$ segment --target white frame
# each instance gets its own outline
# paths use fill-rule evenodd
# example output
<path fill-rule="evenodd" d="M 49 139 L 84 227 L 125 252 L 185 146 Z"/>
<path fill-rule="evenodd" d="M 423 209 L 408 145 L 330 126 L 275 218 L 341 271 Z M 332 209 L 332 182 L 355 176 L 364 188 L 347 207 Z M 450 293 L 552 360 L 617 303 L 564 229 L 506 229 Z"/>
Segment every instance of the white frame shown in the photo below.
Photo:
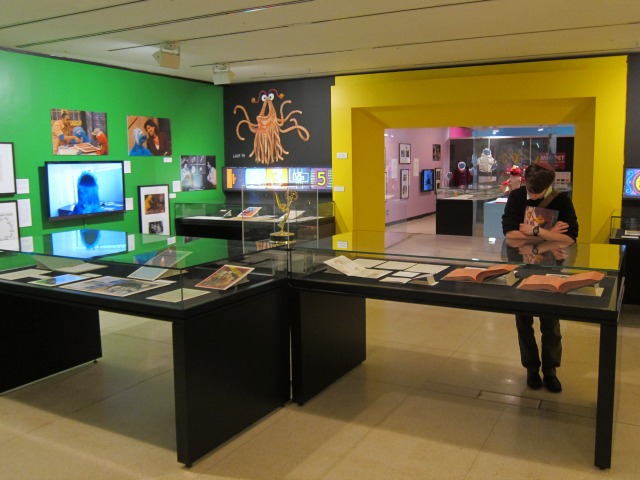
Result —
<path fill-rule="evenodd" d="M 13 142 L 0 142 L 0 195 L 13 195 L 17 193 L 15 174 L 15 160 Z"/>
<path fill-rule="evenodd" d="M 411 144 L 405 143 L 400 143 L 399 146 L 399 163 L 402 164 L 410 164 L 411 162 Z"/>
<path fill-rule="evenodd" d="M 409 197 L 409 169 L 401 169 L 401 199 L 405 199 Z"/>
<path fill-rule="evenodd" d="M 4 201 L 0 203 L 0 250 L 20 251 L 19 221 L 17 201 Z"/>
<path fill-rule="evenodd" d="M 169 216 L 169 185 L 166 184 L 162 185 L 138 186 L 140 217 L 140 231 L 144 234 L 148 234 L 171 235 L 171 228 Z M 146 197 L 151 195 L 164 195 L 163 202 L 163 212 L 147 212 L 146 203 Z M 158 225 L 158 221 L 163 228 L 159 231 L 151 231 L 150 225 Z"/>

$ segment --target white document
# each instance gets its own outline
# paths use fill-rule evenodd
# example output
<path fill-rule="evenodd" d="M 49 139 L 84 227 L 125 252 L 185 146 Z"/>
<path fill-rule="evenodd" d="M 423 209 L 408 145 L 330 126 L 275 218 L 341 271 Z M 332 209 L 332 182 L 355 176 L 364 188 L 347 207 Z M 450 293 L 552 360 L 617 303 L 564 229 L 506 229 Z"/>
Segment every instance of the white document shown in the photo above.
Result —
<path fill-rule="evenodd" d="M 207 291 L 184 288 L 186 289 L 177 289 L 164 293 L 152 296 L 147 298 L 149 300 L 165 301 L 166 302 L 175 303 L 197 297 L 209 293 Z"/>
<path fill-rule="evenodd" d="M 385 260 L 379 260 L 364 258 L 358 258 L 354 260 L 354 262 L 366 268 L 372 268 L 385 262 Z"/>
<path fill-rule="evenodd" d="M 431 264 L 417 264 L 413 266 L 406 269 L 406 271 L 421 273 L 425 273 L 434 274 L 441 272 L 449 267 L 445 265 Z"/>
<path fill-rule="evenodd" d="M 416 265 L 416 263 L 405 262 L 399 261 L 388 261 L 380 264 L 375 267 L 376 268 L 391 270 L 405 270 Z"/>

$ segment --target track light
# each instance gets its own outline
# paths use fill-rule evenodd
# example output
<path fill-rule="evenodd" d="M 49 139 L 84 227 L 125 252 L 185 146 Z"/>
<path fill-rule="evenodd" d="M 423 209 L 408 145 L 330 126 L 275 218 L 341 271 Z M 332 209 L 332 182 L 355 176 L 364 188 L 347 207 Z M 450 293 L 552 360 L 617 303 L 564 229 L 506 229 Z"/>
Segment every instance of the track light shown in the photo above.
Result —
<path fill-rule="evenodd" d="M 153 56 L 159 65 L 163 67 L 168 68 L 178 69 L 180 66 L 180 48 L 178 44 L 174 43 L 167 43 L 162 46 L 161 49 L 154 53 Z"/>
<path fill-rule="evenodd" d="M 215 64 L 213 67 L 213 74 L 212 76 L 214 85 L 219 85 L 230 84 L 235 75 L 231 70 L 228 64 L 224 64 Z"/>

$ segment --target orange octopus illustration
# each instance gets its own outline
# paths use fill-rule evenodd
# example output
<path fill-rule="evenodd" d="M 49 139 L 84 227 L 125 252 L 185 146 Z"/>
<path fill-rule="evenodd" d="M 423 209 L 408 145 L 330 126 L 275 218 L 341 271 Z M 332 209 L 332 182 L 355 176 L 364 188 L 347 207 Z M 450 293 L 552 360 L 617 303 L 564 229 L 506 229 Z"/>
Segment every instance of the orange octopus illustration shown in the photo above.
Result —
<path fill-rule="evenodd" d="M 244 113 L 245 119 L 239 121 L 236 127 L 236 133 L 238 138 L 244 142 L 245 138 L 240 133 L 241 126 L 245 123 L 254 135 L 254 147 L 249 156 L 255 156 L 256 163 L 268 165 L 285 159 L 283 155 L 290 154 L 282 146 L 281 135 L 295 130 L 301 139 L 306 142 L 310 137 L 308 130 L 299 124 L 297 119 L 291 117 L 296 114 L 302 114 L 302 110 L 293 110 L 285 116 L 284 111 L 285 105 L 292 103 L 289 99 L 280 104 L 280 118 L 272 101 L 276 98 L 282 99 L 285 95 L 272 88 L 269 92 L 261 91 L 258 99 L 252 97 L 251 102 L 256 103 L 262 102 L 262 108 L 256 119 L 256 123 L 252 123 L 246 110 L 242 105 L 237 105 L 234 109 L 234 115 L 239 109 Z M 284 126 L 289 122 L 289 126 Z"/>

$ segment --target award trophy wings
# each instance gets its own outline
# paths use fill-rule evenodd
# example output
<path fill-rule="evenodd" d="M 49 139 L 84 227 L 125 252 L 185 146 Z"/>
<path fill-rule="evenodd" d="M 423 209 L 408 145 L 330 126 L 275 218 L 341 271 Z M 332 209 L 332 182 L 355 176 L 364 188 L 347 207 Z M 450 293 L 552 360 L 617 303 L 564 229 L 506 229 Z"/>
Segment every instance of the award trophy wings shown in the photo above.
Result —
<path fill-rule="evenodd" d="M 292 232 L 285 231 L 285 226 L 289 217 L 291 204 L 298 199 L 298 192 L 294 190 L 287 190 L 284 195 L 284 199 L 282 201 L 277 191 L 274 193 L 277 206 L 283 213 L 280 222 L 278 223 L 279 231 L 270 234 L 270 242 L 278 244 L 290 244 L 295 242 L 295 234 Z"/>

